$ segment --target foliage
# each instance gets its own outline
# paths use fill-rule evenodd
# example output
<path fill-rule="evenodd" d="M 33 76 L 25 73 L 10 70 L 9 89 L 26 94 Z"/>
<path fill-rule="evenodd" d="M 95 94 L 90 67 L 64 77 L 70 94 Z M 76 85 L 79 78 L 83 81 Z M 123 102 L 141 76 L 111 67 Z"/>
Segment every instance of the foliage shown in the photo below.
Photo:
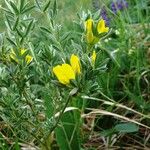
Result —
<path fill-rule="evenodd" d="M 84 10 L 87 7 L 92 8 L 88 0 L 80 2 L 85 7 L 79 10 L 79 6 L 72 1 L 69 2 L 53 0 L 37 0 L 33 1 L 21 0 L 5 0 L 1 7 L 3 14 L 3 25 L 5 21 L 5 28 L 2 24 L 0 36 L 0 149 L 14 149 L 18 150 L 22 148 L 47 150 L 54 149 L 69 150 L 115 148 L 115 146 L 126 149 L 129 147 L 142 149 L 150 147 L 149 137 L 150 123 L 149 108 L 150 110 L 150 83 L 149 38 L 149 5 L 148 0 L 140 1 L 136 0 L 132 1 L 128 1 L 128 6 L 121 10 L 113 12 L 110 7 L 112 1 L 108 1 L 96 3 L 93 0 L 94 8 L 90 11 Z M 75 8 L 79 13 L 71 11 L 63 15 L 61 6 Z M 109 25 L 100 13 L 103 8 L 110 19 Z M 114 0 L 113 4 L 118 3 Z"/>

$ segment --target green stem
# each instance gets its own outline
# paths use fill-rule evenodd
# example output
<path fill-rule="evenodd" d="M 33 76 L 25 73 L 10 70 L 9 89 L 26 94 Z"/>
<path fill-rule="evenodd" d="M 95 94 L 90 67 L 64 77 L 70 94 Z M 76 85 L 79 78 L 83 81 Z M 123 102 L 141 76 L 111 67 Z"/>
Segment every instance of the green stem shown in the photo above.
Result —
<path fill-rule="evenodd" d="M 23 92 L 24 99 L 25 97 L 26 102 L 29 106 L 31 110 L 32 111 L 34 116 L 36 117 L 36 114 L 33 107 L 31 102 L 28 100 L 30 99 L 27 94 L 25 90 Z"/>
<path fill-rule="evenodd" d="M 58 124 L 60 121 L 63 115 L 66 108 L 67 107 L 72 96 L 72 95 L 69 94 L 69 95 L 65 104 L 61 112 L 60 111 L 60 115 L 59 115 L 57 120 L 54 126 L 50 129 L 49 134 L 45 137 L 47 138 L 44 138 L 45 144 L 46 145 L 44 145 L 47 149 L 48 150 L 48 148 L 46 141 L 48 141 L 46 139 L 48 139 L 51 134 L 56 128 L 58 125 Z"/>
<path fill-rule="evenodd" d="M 52 129 L 51 127 L 50 133 L 52 133 L 54 131 L 62 117 L 66 108 L 67 107 L 69 102 L 71 98 L 71 96 L 69 95 L 65 104 L 59 116 L 58 117 L 58 118 L 54 126 L 53 127 Z"/>

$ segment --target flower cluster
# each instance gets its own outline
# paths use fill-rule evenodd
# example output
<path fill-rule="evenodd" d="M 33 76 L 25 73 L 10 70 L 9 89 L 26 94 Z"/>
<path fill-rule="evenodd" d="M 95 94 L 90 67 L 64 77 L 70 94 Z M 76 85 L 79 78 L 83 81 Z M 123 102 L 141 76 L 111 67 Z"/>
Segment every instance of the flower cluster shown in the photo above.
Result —
<path fill-rule="evenodd" d="M 85 21 L 86 38 L 87 43 L 92 44 L 94 44 L 98 42 L 100 37 L 100 34 L 105 33 L 106 33 L 110 30 L 109 29 L 107 26 L 106 28 L 105 21 L 102 19 L 97 22 L 97 24 L 94 24 L 94 23 L 93 19 L 89 19 Z"/>
<path fill-rule="evenodd" d="M 111 10 L 115 13 L 117 13 L 117 12 L 122 10 L 128 7 L 128 4 L 126 0 L 117 0 L 116 2 L 112 2 L 110 5 Z"/>
<path fill-rule="evenodd" d="M 71 80 L 75 80 L 77 75 L 80 75 L 81 73 L 81 67 L 80 60 L 77 55 L 73 54 L 72 53 L 70 60 L 70 64 L 66 63 L 61 64 L 56 66 L 52 68 L 54 74 L 57 78 L 60 83 L 64 85 L 69 85 Z M 105 26 L 105 21 L 102 19 L 97 22 L 97 24 L 95 24 L 93 23 L 95 22 L 91 19 L 89 19 L 85 21 L 86 39 L 88 44 L 95 44 L 99 39 L 100 34 L 105 33 L 107 33 L 109 30 L 109 28 Z M 93 68 L 94 68 L 96 59 L 96 52 L 97 51 L 93 50 L 90 61 Z M 96 29 L 95 26 L 95 25 L 96 25 Z"/>
<path fill-rule="evenodd" d="M 80 75 L 81 73 L 81 66 L 79 58 L 74 54 L 72 54 L 70 60 L 70 64 L 65 63 L 60 65 L 58 65 L 54 67 L 53 66 L 53 71 L 55 75 L 60 83 L 65 85 L 69 85 L 71 80 L 75 80 L 76 79 L 76 75 Z M 91 59 L 92 66 L 94 66 L 96 59 L 97 56 L 96 55 L 95 49 L 92 54 Z"/>
<path fill-rule="evenodd" d="M 115 14 L 119 11 L 121 11 L 128 7 L 128 2 L 125 0 L 116 0 L 118 1 L 113 2 L 115 1 L 111 2 L 109 9 L 111 9 L 114 14 L 115 12 Z M 100 14 L 100 15 L 105 21 L 107 26 L 111 25 L 110 24 L 110 18 L 109 18 L 106 8 L 104 7 L 106 6 L 102 7 Z"/>
<path fill-rule="evenodd" d="M 58 66 L 53 67 L 53 71 L 57 78 L 58 78 L 59 82 L 65 85 L 66 85 L 70 84 L 70 80 L 75 80 L 75 78 L 77 74 L 81 74 L 81 67 L 79 57 L 73 54 L 72 53 L 70 60 L 70 64 L 67 64 L 65 63 L 61 65 L 56 65 Z"/>
<path fill-rule="evenodd" d="M 25 53 L 27 53 L 27 50 L 25 49 L 20 49 L 19 52 L 18 56 L 19 55 L 18 57 L 14 51 L 13 49 L 10 55 L 10 58 L 16 62 L 17 63 L 19 63 L 19 56 L 22 60 L 23 56 L 25 59 L 25 61 L 28 65 L 32 60 L 34 58 L 30 55 Z M 25 57 L 24 56 L 25 54 Z"/>

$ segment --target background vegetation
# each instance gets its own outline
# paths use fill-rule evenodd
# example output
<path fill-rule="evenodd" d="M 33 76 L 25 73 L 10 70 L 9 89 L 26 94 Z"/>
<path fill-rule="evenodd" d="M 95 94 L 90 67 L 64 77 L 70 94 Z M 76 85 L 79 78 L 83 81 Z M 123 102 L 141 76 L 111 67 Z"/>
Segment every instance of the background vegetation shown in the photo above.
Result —
<path fill-rule="evenodd" d="M 78 150 L 82 149 L 86 150 L 97 149 L 150 149 L 150 68 L 150 23 L 150 4 L 148 0 L 141 0 L 123 1 L 128 3 L 127 7 L 120 8 L 116 5 L 119 0 L 113 1 L 109 0 L 105 1 L 87 0 L 66 0 L 60 1 L 38 0 L 33 1 L 21 0 L 4 1 L 0 0 L 0 6 L 1 19 L 0 26 L 0 148 L 5 150 L 10 149 L 45 149 Z M 70 85 L 65 85 L 61 84 L 53 72 L 53 68 L 58 65 L 65 63 L 70 64 L 70 58 L 73 53 L 78 57 L 80 62 L 81 74 L 76 76 L 75 80 L 71 81 Z M 93 44 L 89 44 L 86 39 L 87 33 L 85 27 L 85 22 L 88 18 L 92 18 L 96 29 L 96 24 L 102 17 L 109 22 L 109 33 L 100 35 L 100 40 Z M 96 59 L 94 63 L 92 61 L 93 50 L 96 52 Z M 113 2 L 117 8 L 117 13 L 112 7 Z M 27 51 L 22 54 L 20 49 L 24 49 Z M 27 61 L 27 57 L 31 57 L 32 61 Z M 15 54 L 15 59 L 11 56 Z M 102 12 L 105 8 L 106 13 Z"/>

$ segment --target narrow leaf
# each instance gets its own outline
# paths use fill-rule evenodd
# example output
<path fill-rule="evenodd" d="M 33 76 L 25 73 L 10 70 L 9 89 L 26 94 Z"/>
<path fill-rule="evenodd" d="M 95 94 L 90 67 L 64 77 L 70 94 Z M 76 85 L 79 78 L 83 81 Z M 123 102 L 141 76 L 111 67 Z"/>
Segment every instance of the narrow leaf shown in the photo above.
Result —
<path fill-rule="evenodd" d="M 21 13 L 23 9 L 25 4 L 25 0 L 19 0 L 20 4 L 19 5 L 19 9 L 20 13 Z"/>
<path fill-rule="evenodd" d="M 51 0 L 48 0 L 43 9 L 43 12 L 45 12 L 48 8 L 51 2 Z"/>
<path fill-rule="evenodd" d="M 12 30 L 11 22 L 8 17 L 9 16 L 5 15 L 6 20 L 5 23 L 7 27 L 11 30 Z"/>
<path fill-rule="evenodd" d="M 61 39 L 61 42 L 66 41 L 64 40 L 68 39 L 69 35 L 70 37 L 71 32 L 67 32 L 61 37 L 60 41 Z"/>
<path fill-rule="evenodd" d="M 38 1 L 39 0 L 35 0 L 36 3 L 39 9 L 41 10 L 41 7 Z"/>
<path fill-rule="evenodd" d="M 16 5 L 11 1 L 10 0 L 10 4 L 15 13 L 15 14 L 19 14 L 19 11 Z"/>
<path fill-rule="evenodd" d="M 48 33 L 52 33 L 51 32 L 48 28 L 42 27 L 40 27 L 41 30 Z"/>
<path fill-rule="evenodd" d="M 33 9 L 34 8 L 35 8 L 34 4 L 33 6 L 31 6 L 25 9 L 23 9 L 21 13 L 23 14 Z"/>
<path fill-rule="evenodd" d="M 17 34 L 21 37 L 23 38 L 24 37 L 23 33 L 21 33 L 16 27 Z"/>
<path fill-rule="evenodd" d="M 32 19 L 28 26 L 26 31 L 25 36 L 27 36 L 30 31 L 33 24 L 33 20 Z"/>
<path fill-rule="evenodd" d="M 54 1 L 53 10 L 53 15 L 55 16 L 57 13 L 57 0 Z"/>
<path fill-rule="evenodd" d="M 19 22 L 19 17 L 17 17 L 13 27 L 13 30 L 15 30 Z"/>
<path fill-rule="evenodd" d="M 5 0 L 5 4 L 6 4 L 8 8 L 11 12 L 12 13 L 14 14 L 15 13 L 11 5 L 9 5 L 11 4 L 6 1 L 8 0 Z"/>
<path fill-rule="evenodd" d="M 9 38 L 6 38 L 11 44 L 17 47 L 16 43 Z"/>

